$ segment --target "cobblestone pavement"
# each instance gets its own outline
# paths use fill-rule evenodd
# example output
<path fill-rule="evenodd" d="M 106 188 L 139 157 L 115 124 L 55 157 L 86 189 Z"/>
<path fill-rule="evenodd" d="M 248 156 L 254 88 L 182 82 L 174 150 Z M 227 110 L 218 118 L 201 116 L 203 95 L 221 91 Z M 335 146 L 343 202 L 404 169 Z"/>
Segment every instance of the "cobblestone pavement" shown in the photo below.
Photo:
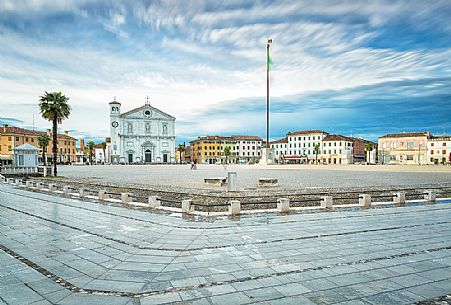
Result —
<path fill-rule="evenodd" d="M 324 212 L 283 215 L 265 214 L 248 216 L 238 219 L 219 218 L 209 222 L 196 221 L 169 214 L 156 214 L 109 205 L 31 192 L 10 185 L 0 184 L 0 304 L 161 304 L 166 303 L 197 304 L 411 304 L 449 294 L 451 289 L 451 201 L 436 204 L 336 212 Z"/>
<path fill-rule="evenodd" d="M 398 166 L 381 166 L 377 165 L 369 166 L 350 165 L 336 166 L 313 166 L 295 165 L 273 166 L 263 167 L 255 165 L 231 165 L 226 168 L 220 165 L 199 165 L 197 171 L 191 171 L 189 165 L 133 165 L 129 166 L 123 165 L 98 165 L 96 166 L 60 166 L 58 173 L 73 180 L 78 180 L 84 182 L 113 184 L 123 186 L 146 187 L 153 186 L 160 187 L 164 186 L 178 191 L 182 188 L 203 188 L 218 189 L 218 188 L 204 185 L 204 178 L 219 177 L 227 177 L 227 171 L 233 171 L 237 172 L 238 185 L 239 189 L 256 187 L 258 179 L 267 177 L 279 179 L 279 189 L 295 189 L 324 187 L 337 188 L 362 186 L 361 187 L 408 185 L 447 183 L 451 182 L 451 167 L 424 166 L 420 167 Z"/>

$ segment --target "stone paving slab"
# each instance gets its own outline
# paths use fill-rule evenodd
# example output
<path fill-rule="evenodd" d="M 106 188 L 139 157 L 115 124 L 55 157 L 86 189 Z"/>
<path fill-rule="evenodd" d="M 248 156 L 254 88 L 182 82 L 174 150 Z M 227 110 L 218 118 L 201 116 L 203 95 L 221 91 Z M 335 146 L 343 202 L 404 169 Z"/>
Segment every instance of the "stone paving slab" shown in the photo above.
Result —
<path fill-rule="evenodd" d="M 0 302 L 7 304 L 136 304 L 163 304 L 168 303 L 197 304 L 410 304 L 451 293 L 451 202 L 445 203 L 394 208 L 353 210 L 337 212 L 305 213 L 278 216 L 265 214 L 242 217 L 238 220 L 218 218 L 211 222 L 192 221 L 171 215 L 159 214 L 31 192 L 0 183 Z"/>

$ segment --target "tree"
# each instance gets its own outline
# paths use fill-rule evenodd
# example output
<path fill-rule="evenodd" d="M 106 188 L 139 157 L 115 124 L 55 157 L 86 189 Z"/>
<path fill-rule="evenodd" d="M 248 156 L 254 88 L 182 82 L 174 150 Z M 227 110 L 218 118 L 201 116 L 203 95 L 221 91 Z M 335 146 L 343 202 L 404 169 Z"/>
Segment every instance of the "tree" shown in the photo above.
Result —
<path fill-rule="evenodd" d="M 46 165 L 45 151 L 47 146 L 48 146 L 50 139 L 49 135 L 47 133 L 43 133 L 38 137 L 38 141 L 40 148 L 41 146 L 42 152 L 42 158 L 44 166 Z"/>
<path fill-rule="evenodd" d="M 369 164 L 370 158 L 370 153 L 373 149 L 373 146 L 371 142 L 369 142 L 365 144 L 365 149 L 367 157 L 367 160 L 366 160 Z"/>
<path fill-rule="evenodd" d="M 185 152 L 186 149 L 184 144 L 179 144 L 177 150 L 179 153 L 179 158 L 180 156 L 179 161 L 181 165 L 182 162 L 182 153 Z"/>
<path fill-rule="evenodd" d="M 106 149 L 107 145 L 106 142 L 102 142 L 101 145 L 101 146 L 103 150 L 104 162 L 106 162 Z"/>
<path fill-rule="evenodd" d="M 92 161 L 93 151 L 95 144 L 93 141 L 89 141 L 88 140 L 87 145 L 89 151 L 89 155 L 90 165 L 92 165 Z"/>
<path fill-rule="evenodd" d="M 45 92 L 45 94 L 40 97 L 40 101 L 39 106 L 42 117 L 47 120 L 52 122 L 52 141 L 53 163 L 53 168 L 54 176 L 57 176 L 57 140 L 58 136 L 57 131 L 57 125 L 62 123 L 63 120 L 68 118 L 72 109 L 68 103 L 69 98 L 65 96 L 60 92 Z"/>
<path fill-rule="evenodd" d="M 314 145 L 315 159 L 315 163 L 318 164 L 318 154 L 320 150 L 320 144 L 318 143 Z"/>
<path fill-rule="evenodd" d="M 228 162 L 228 158 L 231 154 L 231 148 L 228 146 L 227 145 L 224 149 L 225 161 L 226 165 Z"/>

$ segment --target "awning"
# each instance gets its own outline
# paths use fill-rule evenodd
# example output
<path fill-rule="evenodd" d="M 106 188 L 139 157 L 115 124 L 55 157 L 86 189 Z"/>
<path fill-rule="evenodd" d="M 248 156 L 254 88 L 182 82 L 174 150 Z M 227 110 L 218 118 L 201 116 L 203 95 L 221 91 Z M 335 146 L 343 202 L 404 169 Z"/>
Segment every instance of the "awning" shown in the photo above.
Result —
<path fill-rule="evenodd" d="M 291 156 L 285 156 L 282 158 L 289 160 L 298 160 L 305 159 L 308 157 L 306 156 L 301 156 L 293 155 Z"/>

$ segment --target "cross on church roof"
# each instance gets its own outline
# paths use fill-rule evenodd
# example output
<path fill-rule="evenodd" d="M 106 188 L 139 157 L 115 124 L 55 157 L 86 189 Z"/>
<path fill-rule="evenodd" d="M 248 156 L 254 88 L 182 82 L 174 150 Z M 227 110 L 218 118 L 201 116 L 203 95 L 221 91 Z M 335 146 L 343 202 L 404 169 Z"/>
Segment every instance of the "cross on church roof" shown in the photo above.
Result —
<path fill-rule="evenodd" d="M 150 105 L 149 97 L 147 96 L 146 95 L 146 100 L 145 104 L 148 105 Z"/>

